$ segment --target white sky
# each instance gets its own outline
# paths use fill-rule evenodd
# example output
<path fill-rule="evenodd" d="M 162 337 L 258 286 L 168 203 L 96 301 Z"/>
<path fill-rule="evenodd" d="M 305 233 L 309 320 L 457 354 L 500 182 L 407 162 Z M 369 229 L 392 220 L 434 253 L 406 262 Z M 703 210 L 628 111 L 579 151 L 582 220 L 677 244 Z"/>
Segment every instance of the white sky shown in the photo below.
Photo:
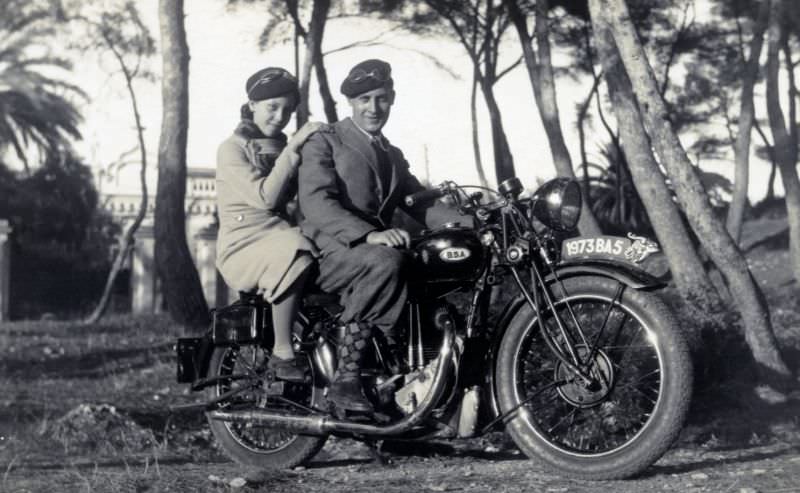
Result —
<path fill-rule="evenodd" d="M 469 105 L 471 65 L 462 47 L 451 39 L 424 39 L 397 31 L 387 37 L 387 46 L 356 48 L 326 56 L 329 81 L 337 101 L 340 118 L 349 115 L 349 107 L 337 88 L 351 66 L 367 58 L 379 57 L 392 64 L 397 98 L 390 120 L 384 131 L 388 138 L 404 151 L 414 173 L 424 180 L 426 154 L 432 184 L 449 178 L 463 184 L 477 184 L 472 150 Z M 234 10 L 226 9 L 224 0 L 192 0 L 186 2 L 186 27 L 190 52 L 190 116 L 187 158 L 189 167 L 215 167 L 216 146 L 230 134 L 238 120 L 239 106 L 245 101 L 244 82 L 249 75 L 264 66 L 277 65 L 293 71 L 294 61 L 291 43 L 260 52 L 256 44 L 266 18 L 263 5 L 241 6 Z M 89 163 L 96 167 L 108 165 L 136 145 L 130 104 L 121 75 L 109 75 L 111 66 L 99 67 L 97 55 L 85 55 L 75 66 L 79 84 L 86 90 L 92 100 L 84 109 L 83 141 L 76 146 Z M 527 187 L 534 187 L 536 177 L 549 178 L 555 174 L 547 141 L 542 128 L 525 68 L 522 64 L 495 86 L 518 176 Z M 138 81 L 136 88 L 145 125 L 151 178 L 155 177 L 161 106 L 160 79 L 153 83 Z M 327 51 L 355 41 L 368 39 L 392 27 L 381 21 L 342 19 L 327 23 L 323 49 Z M 562 125 L 574 164 L 579 161 L 578 140 L 575 128 L 575 105 L 584 98 L 589 86 L 561 77 L 557 86 Z M 484 167 L 490 182 L 494 182 L 491 139 L 488 120 L 479 94 L 480 128 Z M 755 159 L 751 165 L 751 198 L 758 200 L 764 196 L 769 166 Z M 138 191 L 137 166 L 128 166 L 117 183 L 101 182 L 103 190 Z M 136 3 L 153 36 L 158 40 L 157 0 L 142 0 Z M 606 135 L 597 122 L 598 129 L 587 126 L 589 160 L 602 162 L 591 134 Z M 517 34 L 511 31 L 505 52 L 508 64 L 519 54 Z M 325 120 L 316 87 L 312 85 L 312 118 Z M 433 55 L 461 76 L 457 79 L 439 69 L 420 52 Z M 715 165 L 714 170 L 730 176 L 732 164 Z M 160 73 L 161 61 L 159 54 L 150 62 L 153 72 Z"/>

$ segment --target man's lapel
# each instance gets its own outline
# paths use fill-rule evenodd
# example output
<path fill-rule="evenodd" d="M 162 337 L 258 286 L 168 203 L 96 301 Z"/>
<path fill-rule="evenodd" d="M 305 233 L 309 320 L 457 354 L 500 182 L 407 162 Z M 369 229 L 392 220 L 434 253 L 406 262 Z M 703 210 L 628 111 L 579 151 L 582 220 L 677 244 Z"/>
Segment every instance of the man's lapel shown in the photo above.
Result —
<path fill-rule="evenodd" d="M 363 157 L 375 175 L 379 196 L 384 199 L 388 196 L 382 188 L 379 172 L 379 167 L 376 153 L 370 142 L 369 138 L 364 132 L 357 128 L 355 123 L 349 117 L 342 120 L 342 127 L 345 131 L 346 135 L 343 141 Z"/>
<path fill-rule="evenodd" d="M 390 188 L 385 197 L 386 201 L 394 192 L 399 184 L 399 170 L 402 165 L 402 158 L 399 151 L 395 147 L 391 146 L 387 139 L 383 138 L 387 148 L 387 152 L 389 159 L 391 171 L 391 177 Z"/>

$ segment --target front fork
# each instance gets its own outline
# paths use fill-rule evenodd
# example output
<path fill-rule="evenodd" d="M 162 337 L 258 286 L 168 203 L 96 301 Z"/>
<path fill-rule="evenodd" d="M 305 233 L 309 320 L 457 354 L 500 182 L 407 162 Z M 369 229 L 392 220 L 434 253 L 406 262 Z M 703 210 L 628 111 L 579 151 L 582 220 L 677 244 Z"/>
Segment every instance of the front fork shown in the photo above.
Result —
<path fill-rule="evenodd" d="M 609 321 L 612 309 L 620 300 L 625 287 L 622 282 L 618 282 L 616 292 L 605 314 L 603 323 L 594 339 L 590 342 L 587 338 L 569 302 L 565 302 L 566 309 L 573 323 L 579 339 L 579 344 L 588 349 L 585 360 L 580 355 L 576 348 L 575 337 L 568 329 L 557 310 L 552 296 L 539 269 L 536 265 L 531 265 L 531 270 L 533 289 L 532 293 L 524 283 L 516 266 L 510 267 L 513 276 L 525 300 L 535 312 L 540 332 L 545 343 L 554 355 L 584 386 L 591 387 L 596 385 L 597 372 L 593 370 L 593 362 L 598 350 L 598 345 Z M 552 313 L 563 342 L 559 344 L 545 325 L 541 309 L 543 300 L 545 309 Z M 566 294 L 561 280 L 552 269 L 555 280 Z M 546 257 L 545 262 L 549 263 Z"/>

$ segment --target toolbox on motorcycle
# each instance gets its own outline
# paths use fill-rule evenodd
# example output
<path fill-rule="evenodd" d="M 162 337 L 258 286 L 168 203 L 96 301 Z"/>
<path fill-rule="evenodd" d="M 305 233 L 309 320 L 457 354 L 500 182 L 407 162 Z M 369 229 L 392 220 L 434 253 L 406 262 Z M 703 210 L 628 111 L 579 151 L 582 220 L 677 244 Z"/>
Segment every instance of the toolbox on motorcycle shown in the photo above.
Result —
<path fill-rule="evenodd" d="M 214 310 L 212 320 L 212 340 L 215 345 L 230 344 L 239 344 L 253 342 L 260 339 L 262 328 L 267 315 L 268 305 L 262 303 L 241 301 L 231 305 Z"/>

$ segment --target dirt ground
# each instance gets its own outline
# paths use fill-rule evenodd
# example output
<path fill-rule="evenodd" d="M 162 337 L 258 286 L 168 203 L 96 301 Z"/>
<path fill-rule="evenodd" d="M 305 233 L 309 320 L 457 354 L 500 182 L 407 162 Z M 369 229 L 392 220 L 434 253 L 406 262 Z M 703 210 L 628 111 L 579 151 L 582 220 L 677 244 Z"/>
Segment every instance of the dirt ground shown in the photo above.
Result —
<path fill-rule="evenodd" d="M 218 450 L 201 415 L 169 413 L 169 405 L 191 402 L 197 397 L 176 382 L 172 344 L 180 331 L 161 317 L 117 317 L 89 327 L 71 322 L 14 322 L 0 325 L 0 492 L 127 492 L 262 491 L 295 493 L 457 491 L 605 492 L 696 491 L 721 492 L 800 492 L 800 391 L 778 396 L 760 391 L 745 375 L 734 374 L 722 380 L 700 375 L 715 384 L 697 387 L 689 423 L 674 448 L 639 478 L 624 481 L 590 482 L 561 477 L 519 453 L 501 432 L 476 440 L 387 448 L 388 464 L 379 462 L 367 446 L 348 440 L 331 439 L 321 453 L 305 468 L 267 473 L 248 470 L 227 460 Z M 764 221 L 748 224 L 744 238 L 750 264 L 769 300 L 776 333 L 790 365 L 797 371 L 800 352 L 800 310 L 797 304 L 798 288 L 788 272 L 785 239 L 779 222 Z M 726 358 L 725 347 L 705 348 L 706 353 Z M 733 358 L 726 371 L 741 365 Z"/>
<path fill-rule="evenodd" d="M 623 481 L 592 482 L 571 480 L 546 471 L 536 462 L 508 452 L 463 451 L 449 454 L 394 457 L 392 465 L 382 465 L 370 459 L 367 453 L 351 451 L 347 459 L 324 457 L 311 463 L 307 468 L 256 475 L 228 462 L 198 462 L 188 458 L 163 458 L 157 464 L 139 459 L 96 461 L 76 460 L 70 464 L 41 463 L 24 465 L 4 477 L 3 492 L 38 491 L 64 491 L 267 491 L 276 493 L 333 492 L 365 493 L 466 491 L 471 492 L 613 492 L 626 493 L 676 491 L 689 492 L 800 492 L 800 447 L 786 443 L 774 443 L 769 445 L 723 450 L 680 448 L 672 450 L 642 477 Z"/>

